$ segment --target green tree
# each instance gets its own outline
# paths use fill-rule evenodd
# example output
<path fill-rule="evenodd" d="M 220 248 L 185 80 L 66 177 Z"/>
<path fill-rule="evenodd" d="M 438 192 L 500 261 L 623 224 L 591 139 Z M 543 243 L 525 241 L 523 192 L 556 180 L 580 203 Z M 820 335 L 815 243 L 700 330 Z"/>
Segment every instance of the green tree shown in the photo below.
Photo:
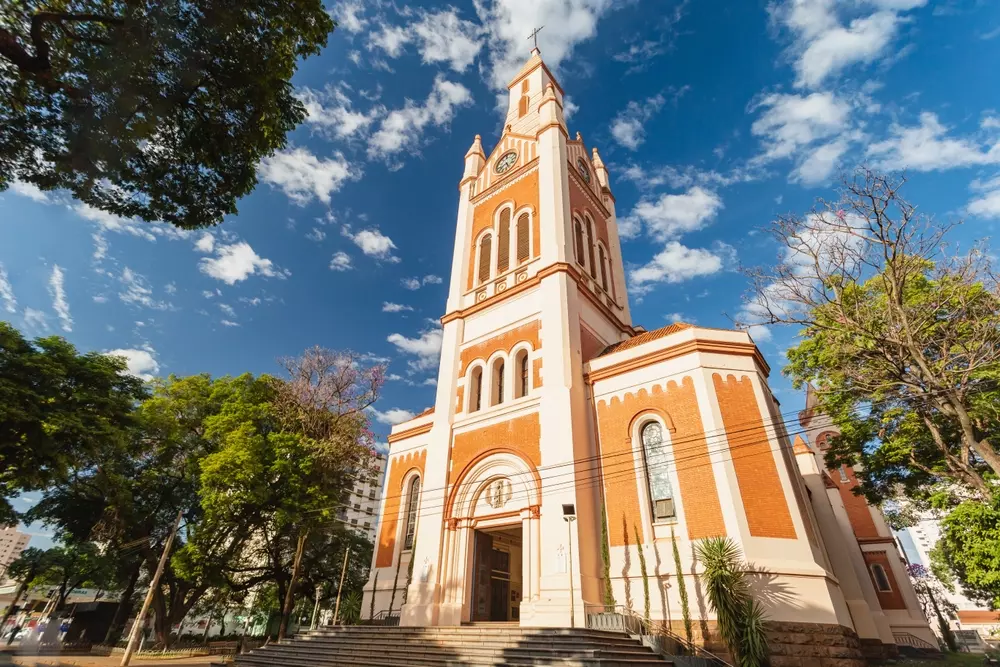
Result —
<path fill-rule="evenodd" d="M 695 547 L 696 554 L 704 569 L 703 580 L 709 603 L 716 615 L 719 634 L 733 656 L 737 667 L 762 667 L 768 664 L 769 651 L 764 626 L 765 619 L 762 606 L 753 595 L 748 578 L 749 566 L 743 562 L 739 547 L 729 538 L 718 537 L 701 540 Z"/>
<path fill-rule="evenodd" d="M 633 526 L 635 535 L 642 581 L 644 598 L 644 619 L 648 627 L 651 619 L 650 613 L 651 602 L 650 598 L 649 581 L 646 562 L 643 545 L 639 535 L 637 525 Z"/>
<path fill-rule="evenodd" d="M 110 578 L 112 564 L 110 558 L 95 544 L 91 542 L 58 545 L 46 551 L 47 568 L 37 576 L 36 583 L 59 586 L 54 608 L 57 612 L 64 607 L 67 598 L 79 587 L 107 588 Z"/>
<path fill-rule="evenodd" d="M 995 609 L 1000 607 L 1000 493 L 987 502 L 968 500 L 957 505 L 941 521 L 942 534 L 932 554 L 934 574 L 939 574 L 943 568 L 948 571 L 944 576 L 946 585 L 951 574 L 959 582 L 966 596 L 984 603 Z"/>
<path fill-rule="evenodd" d="M 257 163 L 286 144 L 286 134 L 306 117 L 305 107 L 295 98 L 290 80 L 301 58 L 319 53 L 335 24 L 319 0 L 167 1 L 77 0 L 71 3 L 28 0 L 3 4 L 0 14 L 0 129 L 0 191 L 17 179 L 47 190 L 66 188 L 80 201 L 116 215 L 166 221 L 187 229 L 214 224 L 236 211 L 236 201 L 255 187 Z"/>
<path fill-rule="evenodd" d="M 0 628 L 4 628 L 9 618 L 14 614 L 21 599 L 28 590 L 38 582 L 39 577 L 48 572 L 50 557 L 49 552 L 33 547 L 28 547 L 9 565 L 4 573 L 5 577 L 17 582 L 17 587 L 10 603 L 7 607 L 3 617 L 0 621 Z"/>
<path fill-rule="evenodd" d="M 981 248 L 951 257 L 943 252 L 950 227 L 924 216 L 900 194 L 906 179 L 861 169 L 845 185 L 838 202 L 822 202 L 810 215 L 781 217 L 771 227 L 783 255 L 775 267 L 751 271 L 754 283 L 746 307 L 748 323 L 779 323 L 800 326 L 800 344 L 789 350 L 786 371 L 797 388 L 813 381 L 819 398 L 813 414 L 827 415 L 842 433 L 832 440 L 827 460 L 831 466 L 862 463 L 858 474 L 864 491 L 872 501 L 902 495 L 924 499 L 933 491 L 966 489 L 981 499 L 991 493 L 1000 468 L 996 439 L 1000 423 L 995 407 L 1000 398 L 1000 291 Z"/>
<path fill-rule="evenodd" d="M 673 528 L 671 528 L 671 537 L 673 557 L 674 561 L 677 580 L 677 585 L 681 603 L 682 618 L 684 625 L 686 639 L 689 644 L 693 643 L 693 635 L 692 620 L 690 615 L 689 602 L 686 587 L 685 574 L 682 567 L 682 563 L 676 538 Z"/>
<path fill-rule="evenodd" d="M 945 594 L 945 585 L 923 566 L 918 564 L 909 564 L 907 570 L 926 617 L 935 619 L 938 625 L 939 632 L 949 651 L 958 651 L 957 643 L 947 618 L 957 612 L 957 606 L 949 600 Z"/>
<path fill-rule="evenodd" d="M 66 479 L 89 456 L 108 444 L 122 439 L 131 423 L 134 404 L 145 395 L 142 381 L 127 373 L 125 359 L 95 353 L 79 354 L 73 346 L 60 337 L 48 337 L 29 341 L 7 323 L 0 321 L 0 526 L 17 520 L 9 499 L 24 491 L 42 489 Z"/>
<path fill-rule="evenodd" d="M 602 561 L 604 585 L 604 590 L 603 594 L 606 611 L 611 612 L 615 611 L 616 602 L 613 591 L 611 579 L 610 566 L 610 552 L 609 531 L 607 518 L 606 505 L 602 503 Z"/>

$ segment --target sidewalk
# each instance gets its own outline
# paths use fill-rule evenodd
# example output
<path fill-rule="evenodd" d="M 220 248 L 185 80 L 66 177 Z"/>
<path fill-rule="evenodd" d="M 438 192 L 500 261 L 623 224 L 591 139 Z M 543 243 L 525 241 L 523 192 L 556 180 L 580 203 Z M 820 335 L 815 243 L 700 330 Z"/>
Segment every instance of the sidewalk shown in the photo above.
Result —
<path fill-rule="evenodd" d="M 37 665 L 54 666 L 58 665 L 80 667 L 118 667 L 121 662 L 121 655 L 113 656 L 72 655 L 62 656 L 49 656 L 13 655 L 14 664 L 24 667 L 33 667 Z M 213 662 L 222 662 L 225 656 L 216 655 L 212 656 L 201 656 L 157 659 L 141 658 L 132 658 L 130 665 L 136 667 L 150 667 L 158 665 L 165 667 L 206 667 Z"/>

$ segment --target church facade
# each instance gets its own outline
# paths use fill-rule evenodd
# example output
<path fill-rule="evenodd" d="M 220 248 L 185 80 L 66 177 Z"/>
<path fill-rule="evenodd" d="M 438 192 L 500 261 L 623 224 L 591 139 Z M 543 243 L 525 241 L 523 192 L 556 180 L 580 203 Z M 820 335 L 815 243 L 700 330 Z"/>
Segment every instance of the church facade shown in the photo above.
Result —
<path fill-rule="evenodd" d="M 769 573 L 758 590 L 772 621 L 840 628 L 855 633 L 876 652 L 890 649 L 905 634 L 933 642 L 893 539 L 878 510 L 853 493 L 853 471 L 825 469 L 821 449 L 832 430 L 817 417 L 803 412 L 801 432 L 792 443 L 778 404 L 767 387 L 768 365 L 747 332 L 675 324 L 649 332 L 632 324 L 609 174 L 597 151 L 569 135 L 563 113 L 563 91 L 536 51 L 509 85 L 509 107 L 502 136 L 488 156 L 478 135 L 465 156 L 435 406 L 393 430 L 371 577 L 365 589 L 364 612 L 400 609 L 401 625 L 455 625 L 479 621 L 504 621 L 539 627 L 585 627 L 588 611 L 598 610 L 604 598 L 603 536 L 606 532 L 611 584 L 617 602 L 643 612 L 644 598 L 638 550 L 646 557 L 652 618 L 681 620 L 677 577 L 685 577 L 692 617 L 709 625 L 713 617 L 701 592 L 692 545 L 703 537 L 726 536 L 738 543 L 746 558 Z M 673 538 L 681 552 L 681 573 L 674 567 Z"/>

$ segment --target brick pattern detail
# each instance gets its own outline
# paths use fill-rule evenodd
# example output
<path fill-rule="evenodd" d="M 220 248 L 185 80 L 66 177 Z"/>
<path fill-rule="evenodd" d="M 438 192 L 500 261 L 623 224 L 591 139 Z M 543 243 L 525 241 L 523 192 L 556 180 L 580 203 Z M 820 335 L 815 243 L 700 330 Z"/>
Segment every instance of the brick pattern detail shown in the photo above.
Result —
<path fill-rule="evenodd" d="M 464 392 L 465 388 L 464 385 L 459 385 L 457 389 L 456 405 L 455 408 L 456 412 L 462 412 L 464 405 Z"/>
<path fill-rule="evenodd" d="M 384 486 L 385 502 L 381 519 L 382 523 L 379 536 L 378 549 L 375 567 L 387 567 L 392 566 L 399 519 L 399 508 L 404 499 L 403 480 L 410 471 L 416 469 L 423 480 L 427 453 L 426 448 L 418 451 L 395 456 L 390 459 L 386 485 Z"/>
<path fill-rule="evenodd" d="M 604 217 L 590 201 L 575 179 L 570 178 L 570 186 L 569 190 L 570 198 L 570 205 L 573 212 L 581 214 L 582 219 L 582 212 L 587 212 L 594 223 L 595 229 L 595 235 L 604 245 L 606 249 L 610 250 L 608 237 L 607 222 Z M 575 170 L 577 168 L 574 163 L 571 168 Z"/>
<path fill-rule="evenodd" d="M 461 433 L 455 435 L 452 447 L 449 475 L 449 485 L 458 481 L 457 478 L 473 460 L 494 450 L 514 452 L 536 468 L 541 465 L 540 446 L 540 425 L 538 413 L 533 413 L 500 423 Z"/>
<path fill-rule="evenodd" d="M 542 359 L 540 355 L 533 360 L 533 388 L 539 388 L 543 386 L 543 382 L 541 373 L 542 369 Z"/>
<path fill-rule="evenodd" d="M 837 488 L 843 502 L 851 525 L 857 538 L 867 538 L 880 537 L 867 501 L 864 496 L 855 494 L 853 490 L 859 486 L 853 467 L 845 466 L 848 481 L 843 483 L 839 469 L 830 469 L 829 474 Z"/>
<path fill-rule="evenodd" d="M 862 550 L 868 573 L 874 587 L 881 607 L 886 610 L 893 610 L 906 609 L 906 605 L 894 575 L 887 551 L 868 551 Z M 880 591 L 874 577 L 871 566 L 876 563 L 882 566 L 885 572 L 892 590 L 888 592 Z"/>
<path fill-rule="evenodd" d="M 516 212 L 525 205 L 529 206 L 533 212 L 534 225 L 532 230 L 536 257 L 538 252 L 540 224 L 537 213 L 539 209 L 539 178 L 537 169 L 508 187 L 502 188 L 492 195 L 478 202 L 473 213 L 473 222 L 471 239 L 474 244 L 481 231 L 493 225 L 496 210 L 502 205 L 512 201 Z M 475 285 L 473 278 L 475 262 L 471 260 L 477 248 L 473 247 L 470 251 L 470 258 L 468 270 L 468 289 L 472 289 Z"/>
<path fill-rule="evenodd" d="M 749 529 L 752 536 L 788 539 L 796 539 L 796 534 L 791 515 L 775 462 L 768 433 L 764 428 L 762 414 L 757 402 L 751 378 L 745 375 L 738 379 L 730 374 L 724 381 L 720 374 L 714 373 L 713 381 L 729 446 L 729 455 L 735 469 Z"/>
<path fill-rule="evenodd" d="M 581 338 L 581 346 L 582 362 L 586 363 L 600 354 L 607 345 L 588 329 L 581 324 L 580 330 Z"/>
<path fill-rule="evenodd" d="M 765 627 L 771 656 L 769 662 L 772 667 L 869 667 L 869 663 L 865 660 L 861 644 L 855 632 L 847 627 L 831 624 L 768 622 Z"/>
<path fill-rule="evenodd" d="M 472 362 L 478 359 L 486 360 L 495 352 L 499 350 L 509 353 L 516 344 L 525 341 L 529 342 L 533 350 L 537 351 L 541 348 L 540 337 L 540 320 L 535 320 L 463 349 L 460 353 L 460 362 L 459 375 L 464 375 Z"/>
<path fill-rule="evenodd" d="M 649 391 L 642 389 L 635 393 L 627 392 L 623 398 L 613 397 L 610 402 L 598 401 L 597 416 L 611 546 L 624 546 L 632 540 L 632 525 L 638 527 L 644 543 L 648 541 L 644 535 L 636 472 L 632 465 L 633 459 L 632 424 L 644 411 L 658 414 L 669 427 L 679 486 L 678 492 L 683 503 L 684 519 L 690 540 L 713 536 L 724 536 L 726 532 L 714 474 L 710 460 L 693 379 L 685 376 L 680 384 L 670 380 L 665 388 L 657 384 Z M 629 530 L 629 536 L 618 529 L 621 522 Z"/>

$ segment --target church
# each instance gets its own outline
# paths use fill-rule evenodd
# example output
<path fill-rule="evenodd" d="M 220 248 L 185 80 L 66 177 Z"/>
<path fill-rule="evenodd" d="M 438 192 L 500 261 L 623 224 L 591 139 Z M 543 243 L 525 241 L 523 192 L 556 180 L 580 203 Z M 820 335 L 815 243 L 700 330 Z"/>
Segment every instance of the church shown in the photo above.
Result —
<path fill-rule="evenodd" d="M 392 429 L 379 527 L 362 613 L 392 610 L 403 626 L 456 626 L 477 622 L 507 622 L 529 627 L 586 628 L 590 612 L 603 610 L 606 550 L 615 601 L 643 613 L 644 600 L 639 550 L 648 570 L 651 617 L 682 628 L 677 578 L 684 577 L 696 626 L 711 629 L 713 616 L 700 584 L 694 544 L 705 537 L 726 536 L 739 545 L 746 559 L 768 573 L 754 584 L 772 625 L 794 632 L 853 637 L 867 658 L 895 655 L 898 644 L 935 643 L 892 535 L 879 510 L 852 492 L 857 483 L 851 468 L 826 469 L 823 444 L 837 430 L 810 406 L 796 419 L 783 414 L 768 385 L 769 366 L 748 333 L 676 323 L 650 332 L 632 322 L 609 172 L 598 153 L 568 131 L 563 109 L 564 92 L 536 49 L 509 85 L 509 105 L 501 137 L 488 155 L 478 135 L 465 155 L 434 408 Z M 672 556 L 674 539 L 682 557 L 679 573 Z"/>

